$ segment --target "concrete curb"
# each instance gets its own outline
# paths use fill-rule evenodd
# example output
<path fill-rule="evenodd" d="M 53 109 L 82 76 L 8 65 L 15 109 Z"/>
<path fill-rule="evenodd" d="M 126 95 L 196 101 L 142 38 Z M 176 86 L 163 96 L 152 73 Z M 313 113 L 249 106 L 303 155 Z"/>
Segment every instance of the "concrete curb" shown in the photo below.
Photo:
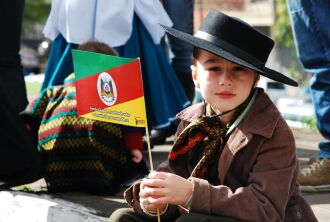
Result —
<path fill-rule="evenodd" d="M 97 216 L 95 211 L 78 204 L 77 204 L 63 200 L 57 199 L 50 195 L 43 194 L 41 195 L 37 195 L 29 193 L 14 191 L 0 191 L 0 222 L 14 222 L 18 221 L 31 222 L 64 222 L 62 221 L 79 222 L 85 221 L 92 222 L 106 222 L 108 218 Z"/>

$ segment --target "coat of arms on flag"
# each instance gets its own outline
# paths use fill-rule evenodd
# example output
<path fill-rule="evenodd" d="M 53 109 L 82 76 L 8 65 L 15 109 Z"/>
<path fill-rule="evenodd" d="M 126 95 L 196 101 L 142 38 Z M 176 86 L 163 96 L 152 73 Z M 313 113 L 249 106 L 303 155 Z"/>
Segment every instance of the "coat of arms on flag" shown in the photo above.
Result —
<path fill-rule="evenodd" d="M 106 72 L 102 72 L 99 76 L 97 81 L 97 85 L 98 93 L 101 99 L 106 105 L 111 106 L 116 102 L 117 94 L 116 86 L 111 76 Z"/>
<path fill-rule="evenodd" d="M 76 50 L 72 50 L 74 68 L 76 79 L 75 83 L 77 96 L 77 108 L 78 116 L 86 117 L 97 120 L 138 127 L 146 127 L 147 123 L 144 97 L 140 63 L 140 59 L 131 59 L 91 52 Z"/>

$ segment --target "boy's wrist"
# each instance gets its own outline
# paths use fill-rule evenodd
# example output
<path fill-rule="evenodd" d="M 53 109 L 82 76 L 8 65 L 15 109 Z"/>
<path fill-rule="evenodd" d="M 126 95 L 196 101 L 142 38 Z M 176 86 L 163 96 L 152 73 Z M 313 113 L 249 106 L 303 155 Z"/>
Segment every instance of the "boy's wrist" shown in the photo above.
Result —
<path fill-rule="evenodd" d="M 192 200 L 193 195 L 194 185 L 191 179 L 189 177 L 188 180 L 191 184 L 192 188 L 191 186 L 191 192 L 188 198 L 184 204 L 183 205 L 179 205 L 189 210 L 191 206 Z"/>
<path fill-rule="evenodd" d="M 180 205 L 186 209 L 190 210 L 191 205 L 192 201 L 192 195 L 193 197 L 192 193 L 187 200 L 184 205 Z"/>
<path fill-rule="evenodd" d="M 155 211 L 151 211 L 146 209 L 142 203 L 141 201 L 140 203 L 140 208 L 141 208 L 143 212 L 149 216 L 158 216 L 157 210 Z M 163 208 L 159 211 L 159 215 L 163 215 L 167 210 L 168 208 L 168 204 L 165 204 Z"/>

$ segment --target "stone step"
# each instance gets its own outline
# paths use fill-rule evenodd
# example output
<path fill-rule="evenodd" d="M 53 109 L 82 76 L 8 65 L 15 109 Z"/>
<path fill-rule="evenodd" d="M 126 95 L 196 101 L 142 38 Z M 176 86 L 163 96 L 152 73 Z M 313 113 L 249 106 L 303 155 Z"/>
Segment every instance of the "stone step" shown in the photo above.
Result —
<path fill-rule="evenodd" d="M 65 221 L 76 222 L 81 222 L 85 221 L 92 222 L 106 222 L 109 217 L 99 216 L 97 214 L 98 212 L 91 208 L 88 208 L 79 204 L 75 203 L 65 200 L 57 198 L 51 195 L 43 194 L 33 194 L 25 192 L 13 191 L 0 191 L 0 222 L 14 222 L 18 221 L 31 222 L 61 222 Z"/>

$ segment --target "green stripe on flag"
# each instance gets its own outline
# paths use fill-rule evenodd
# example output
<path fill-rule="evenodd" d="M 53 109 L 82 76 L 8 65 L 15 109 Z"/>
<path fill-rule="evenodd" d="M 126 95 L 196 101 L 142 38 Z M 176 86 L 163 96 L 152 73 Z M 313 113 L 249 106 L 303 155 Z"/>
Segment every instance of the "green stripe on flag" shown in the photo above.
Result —
<path fill-rule="evenodd" d="M 78 50 L 72 50 L 73 61 L 74 67 L 75 76 L 76 80 L 78 80 L 97 73 L 129 63 L 136 60 L 136 59 L 125 58 L 97 53 Z"/>

